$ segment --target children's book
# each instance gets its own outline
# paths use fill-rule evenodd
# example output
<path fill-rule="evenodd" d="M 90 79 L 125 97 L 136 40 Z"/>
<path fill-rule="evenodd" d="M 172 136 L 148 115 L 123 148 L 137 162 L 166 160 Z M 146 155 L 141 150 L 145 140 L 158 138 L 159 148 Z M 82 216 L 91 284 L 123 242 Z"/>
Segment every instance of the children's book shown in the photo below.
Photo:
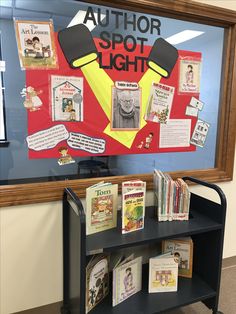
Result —
<path fill-rule="evenodd" d="M 133 258 L 133 254 L 131 256 L 125 259 L 115 266 L 113 270 L 113 283 L 112 302 L 112 306 L 116 306 L 118 304 L 122 302 L 136 293 L 141 290 L 142 284 L 142 257 Z"/>
<path fill-rule="evenodd" d="M 17 20 L 16 18 L 15 23 L 15 29 L 19 56 L 21 67 L 25 69 L 47 69 L 58 68 L 57 56 L 56 51 L 54 32 L 52 20 L 48 21 Z"/>
<path fill-rule="evenodd" d="M 157 83 L 159 84 L 153 83 L 150 94 L 147 107 L 147 111 L 145 116 L 145 120 L 159 123 L 163 123 L 166 124 L 169 118 L 171 110 L 174 94 L 175 89 L 174 87 L 163 84 Z"/>
<path fill-rule="evenodd" d="M 61 76 L 55 75 L 51 75 L 51 81 L 50 79 L 51 87 L 51 93 L 52 115 L 52 121 L 68 121 L 70 122 L 75 121 L 80 122 L 78 121 L 83 121 L 83 77 Z"/>
<path fill-rule="evenodd" d="M 132 191 L 122 194 L 122 234 L 127 233 L 139 230 L 144 228 L 145 203 L 145 191 L 141 190 L 130 190 Z"/>
<path fill-rule="evenodd" d="M 106 183 L 100 182 L 102 183 L 97 184 L 86 189 L 86 235 L 92 234 L 109 229 L 117 227 L 117 208 L 118 188 L 117 184 Z"/>
<path fill-rule="evenodd" d="M 164 212 L 164 201 L 163 194 L 164 184 L 164 177 L 163 173 L 159 170 L 154 169 L 154 177 L 153 175 L 154 183 L 154 191 L 155 205 L 157 209 L 157 216 L 159 221 L 163 221 L 167 220 L 167 218 Z"/>
<path fill-rule="evenodd" d="M 174 258 L 174 256 L 170 253 L 159 255 L 157 256 L 149 259 L 149 293 L 178 291 L 177 290 L 178 282 L 178 263 Z"/>
<path fill-rule="evenodd" d="M 174 181 L 168 173 L 163 173 L 159 170 L 154 169 L 154 178 L 153 176 L 154 184 L 154 203 L 157 211 L 158 221 L 186 220 L 190 219 L 189 218 L 189 214 L 191 193 L 190 192 L 188 186 L 184 180 L 180 178 Z"/>
<path fill-rule="evenodd" d="M 183 179 L 179 178 L 177 178 L 176 182 L 178 182 L 179 188 L 179 193 L 178 210 L 174 215 L 174 220 L 187 220 L 189 219 L 189 215 L 190 199 L 191 195 L 187 184 Z"/>
<path fill-rule="evenodd" d="M 191 238 L 192 237 L 184 237 L 186 238 L 172 239 L 162 241 L 162 252 L 165 253 L 169 252 L 176 258 L 178 262 L 179 276 L 191 278 L 192 276 L 193 253 L 193 242 Z"/>
<path fill-rule="evenodd" d="M 94 256 L 90 261 L 87 266 L 86 271 L 86 314 L 97 305 L 101 300 L 105 298 L 109 291 L 109 256 L 104 254 L 100 254 Z"/>
<path fill-rule="evenodd" d="M 124 194 L 131 191 L 135 190 L 138 191 L 142 191 L 146 192 L 146 182 L 139 180 L 140 179 L 136 180 L 135 179 L 133 180 L 122 182 L 122 194 Z"/>

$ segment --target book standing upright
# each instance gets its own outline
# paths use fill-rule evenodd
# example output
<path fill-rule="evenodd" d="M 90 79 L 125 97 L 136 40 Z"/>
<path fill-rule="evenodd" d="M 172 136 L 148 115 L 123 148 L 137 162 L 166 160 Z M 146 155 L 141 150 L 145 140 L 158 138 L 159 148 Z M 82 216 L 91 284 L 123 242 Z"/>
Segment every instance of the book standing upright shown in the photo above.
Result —
<path fill-rule="evenodd" d="M 95 233 L 116 227 L 117 223 L 117 208 L 118 188 L 117 184 L 106 183 L 100 182 L 102 183 L 97 184 L 86 189 L 86 233 L 87 235 Z"/>

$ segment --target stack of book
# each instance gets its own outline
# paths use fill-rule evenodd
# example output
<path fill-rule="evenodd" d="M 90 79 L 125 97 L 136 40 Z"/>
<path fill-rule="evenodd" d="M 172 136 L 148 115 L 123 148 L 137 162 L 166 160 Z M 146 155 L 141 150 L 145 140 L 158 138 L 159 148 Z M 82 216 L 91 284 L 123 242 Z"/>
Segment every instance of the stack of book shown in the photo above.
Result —
<path fill-rule="evenodd" d="M 180 178 L 176 180 L 172 179 L 169 174 L 167 174 L 155 169 L 154 172 L 154 193 L 155 203 L 157 210 L 157 215 L 159 221 L 186 220 L 190 219 L 189 218 L 190 194 L 188 186 L 184 180 Z"/>

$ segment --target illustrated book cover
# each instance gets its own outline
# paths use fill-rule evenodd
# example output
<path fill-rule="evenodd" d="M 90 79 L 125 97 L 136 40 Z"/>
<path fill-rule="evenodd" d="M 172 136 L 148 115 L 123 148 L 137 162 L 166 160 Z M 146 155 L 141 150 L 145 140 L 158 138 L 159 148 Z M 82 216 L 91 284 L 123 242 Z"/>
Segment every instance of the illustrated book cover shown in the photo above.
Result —
<path fill-rule="evenodd" d="M 147 107 L 147 111 L 145 116 L 145 120 L 159 123 L 163 123 L 166 124 L 169 118 L 173 101 L 173 100 L 175 89 L 174 87 L 163 84 L 157 83 L 159 84 L 153 83 L 150 94 Z"/>
<path fill-rule="evenodd" d="M 167 254 L 162 254 L 155 257 L 149 259 L 149 293 L 166 292 L 177 291 L 178 281 L 178 264 L 174 257 L 171 253 L 165 253 Z"/>
<path fill-rule="evenodd" d="M 118 184 L 104 183 L 100 183 L 86 189 L 86 235 L 92 234 L 109 229 L 117 227 L 117 208 L 118 188 Z"/>
<path fill-rule="evenodd" d="M 131 257 L 124 260 L 117 264 L 113 270 L 113 283 L 112 302 L 112 306 L 115 306 L 140 291 L 142 286 L 142 257 L 135 258 Z"/>
<path fill-rule="evenodd" d="M 178 90 L 180 94 L 198 94 L 200 91 L 201 71 L 201 66 L 202 62 L 201 58 L 186 57 L 184 58 L 180 58 L 179 61 L 179 86 Z"/>
<path fill-rule="evenodd" d="M 54 36 L 53 23 L 52 21 L 41 21 L 19 20 L 15 20 L 15 28 L 18 50 L 19 57 L 21 66 L 24 69 L 49 69 L 58 67 Z"/>
<path fill-rule="evenodd" d="M 123 234 L 139 230 L 144 228 L 145 205 L 145 191 L 141 190 L 132 190 L 123 194 L 122 195 L 122 232 Z"/>
<path fill-rule="evenodd" d="M 86 268 L 86 313 L 87 313 L 106 297 L 109 292 L 109 256 L 104 254 L 94 255 L 88 264 Z"/>
<path fill-rule="evenodd" d="M 122 194 L 124 194 L 133 190 L 139 191 L 143 191 L 146 192 L 146 182 L 142 181 L 138 179 L 133 179 L 135 180 L 126 181 L 122 182 Z"/>
<path fill-rule="evenodd" d="M 81 77 L 59 76 L 55 75 L 51 75 L 51 93 L 52 115 L 52 121 L 74 121 L 79 122 L 83 121 L 83 78 Z"/>
<path fill-rule="evenodd" d="M 190 236 L 185 238 L 174 239 L 170 239 L 162 241 L 162 252 L 165 253 L 169 252 L 174 256 L 178 263 L 179 276 L 183 277 L 192 278 L 193 253 L 193 242 Z"/>

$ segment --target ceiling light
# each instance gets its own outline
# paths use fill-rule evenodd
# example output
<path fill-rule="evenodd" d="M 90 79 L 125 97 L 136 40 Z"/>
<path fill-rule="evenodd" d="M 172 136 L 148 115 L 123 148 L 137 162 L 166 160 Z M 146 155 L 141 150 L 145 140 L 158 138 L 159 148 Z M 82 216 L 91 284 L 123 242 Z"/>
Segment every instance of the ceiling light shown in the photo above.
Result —
<path fill-rule="evenodd" d="M 178 45 L 176 44 L 182 43 L 189 40 L 194 38 L 203 34 L 205 32 L 200 31 L 186 30 L 181 32 L 180 32 L 165 39 L 168 42 L 173 45 Z"/>
<path fill-rule="evenodd" d="M 84 18 L 85 20 L 86 12 L 87 11 L 81 10 L 80 9 L 68 25 L 67 27 L 70 27 L 79 24 L 83 24 Z M 95 25 L 94 25 L 93 21 L 89 20 L 90 21 L 87 21 L 85 25 L 86 25 L 89 30 L 91 31 L 97 26 Z M 97 18 L 98 14 L 96 13 L 94 13 L 95 18 L 97 25 Z M 101 14 L 101 22 L 105 17 L 105 15 L 103 14 Z"/>

